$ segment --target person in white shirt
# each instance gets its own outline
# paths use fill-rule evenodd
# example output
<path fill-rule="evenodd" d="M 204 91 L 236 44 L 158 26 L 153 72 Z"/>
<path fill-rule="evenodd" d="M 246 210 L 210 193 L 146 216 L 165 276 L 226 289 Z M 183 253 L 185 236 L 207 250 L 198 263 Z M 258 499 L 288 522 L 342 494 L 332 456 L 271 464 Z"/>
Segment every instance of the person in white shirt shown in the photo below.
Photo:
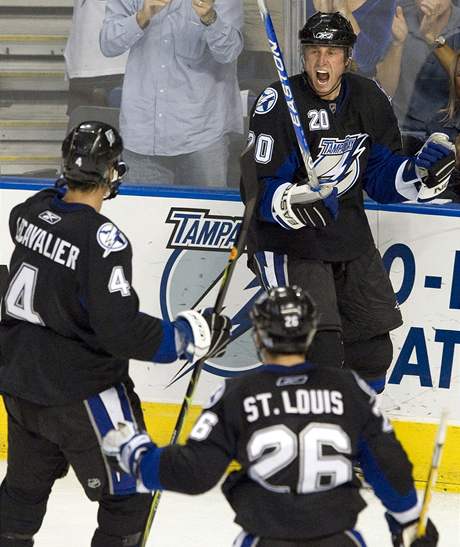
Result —
<path fill-rule="evenodd" d="M 69 116 L 78 106 L 117 106 L 116 93 L 112 90 L 122 87 L 128 53 L 113 57 L 107 57 L 102 54 L 99 43 L 99 35 L 104 17 L 106 4 L 106 0 L 74 0 L 72 24 L 64 53 L 66 69 L 66 75 L 69 80 L 68 109 Z"/>

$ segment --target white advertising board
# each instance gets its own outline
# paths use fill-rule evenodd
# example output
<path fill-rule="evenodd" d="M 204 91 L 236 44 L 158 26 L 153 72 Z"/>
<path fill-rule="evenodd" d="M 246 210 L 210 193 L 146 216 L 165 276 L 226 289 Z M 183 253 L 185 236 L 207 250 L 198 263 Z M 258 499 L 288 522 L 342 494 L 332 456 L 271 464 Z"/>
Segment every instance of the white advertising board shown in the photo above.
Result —
<path fill-rule="evenodd" d="M 389 384 L 382 398 L 383 405 L 392 417 L 418 421 L 435 421 L 444 407 L 450 409 L 450 424 L 458 423 L 460 419 L 460 349 L 456 347 L 460 342 L 460 212 L 448 207 L 419 207 L 415 205 L 392 206 L 380 211 L 372 204 L 368 209 L 371 226 L 399 299 L 405 325 L 392 333 L 394 348 L 394 362 L 388 378 Z M 149 195 L 122 195 L 104 205 L 103 213 L 111 218 L 129 237 L 134 251 L 133 284 L 139 294 L 142 311 L 171 319 L 181 310 L 195 306 L 200 308 L 212 305 L 217 289 L 218 278 L 227 260 L 227 251 L 236 235 L 243 208 L 235 193 L 207 193 L 151 190 Z M 225 357 L 207 364 L 196 395 L 196 403 L 202 402 L 223 376 L 230 376 L 256 366 L 258 362 L 250 337 L 247 310 L 260 290 L 242 258 L 237 267 L 226 301 L 225 312 L 232 318 L 234 339 Z M 188 376 L 168 388 L 164 388 L 180 366 L 132 362 L 131 371 L 141 400 L 156 402 L 182 402 Z M 12 189 L 4 186 L 0 190 L 1 229 L 0 264 L 8 264 L 12 248 L 7 225 L 10 208 L 32 193 L 26 189 Z"/>

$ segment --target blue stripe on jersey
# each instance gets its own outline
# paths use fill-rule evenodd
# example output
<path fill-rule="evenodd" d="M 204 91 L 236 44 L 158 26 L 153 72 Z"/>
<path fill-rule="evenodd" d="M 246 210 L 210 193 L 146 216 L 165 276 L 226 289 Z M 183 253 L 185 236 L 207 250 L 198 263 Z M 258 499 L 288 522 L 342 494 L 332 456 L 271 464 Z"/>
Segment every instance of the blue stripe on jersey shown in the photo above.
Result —
<path fill-rule="evenodd" d="M 367 380 L 367 384 L 378 394 L 382 393 L 384 391 L 386 380 L 386 376 L 382 376 L 384 377 L 377 378 L 373 380 Z"/>
<path fill-rule="evenodd" d="M 86 405 L 96 431 L 99 442 L 106 435 L 108 431 L 115 428 L 120 421 L 129 420 L 135 422 L 128 399 L 125 386 L 122 383 L 117 385 L 86 400 Z M 124 473 L 117 472 L 110 470 L 111 486 L 111 493 L 115 495 L 126 495 L 136 493 L 136 479 Z"/>
<path fill-rule="evenodd" d="M 287 262 L 287 255 L 281 254 L 274 254 L 274 265 L 275 275 L 277 282 L 277 286 L 280 287 L 288 286 L 289 285 L 287 277 L 287 272 L 285 266 Z"/>
<path fill-rule="evenodd" d="M 363 537 L 362 536 L 357 530 L 353 529 L 349 531 L 350 535 L 352 535 L 356 541 L 357 545 L 359 545 L 362 547 L 366 547 L 366 544 Z"/>
<path fill-rule="evenodd" d="M 256 264 L 260 277 L 263 287 L 267 292 L 270 287 L 270 285 L 266 274 L 267 270 L 266 251 L 257 251 L 254 256 Z"/>
<path fill-rule="evenodd" d="M 390 483 L 385 476 L 369 446 L 365 440 L 361 439 L 359 443 L 359 460 L 365 479 L 372 487 L 375 493 L 379 498 L 383 504 L 389 511 L 398 513 L 406 511 L 417 505 L 417 495 L 414 487 L 405 495 L 401 495 Z"/>
<path fill-rule="evenodd" d="M 287 286 L 289 285 L 287 270 L 287 263 L 288 257 L 284 254 L 278 254 L 271 251 L 260 251 L 255 253 L 255 258 L 262 282 L 263 286 L 267 292 L 267 290 L 272 287 Z"/>
<path fill-rule="evenodd" d="M 244 538 L 242 542 L 240 544 L 241 547 L 251 547 L 254 545 L 256 545 L 255 540 L 258 539 L 257 537 L 252 534 L 247 534 Z"/>
<path fill-rule="evenodd" d="M 379 144 L 373 144 L 371 148 L 367 166 L 363 179 L 363 188 L 373 200 L 382 203 L 394 203 L 406 201 L 407 198 L 398 193 L 395 186 L 398 169 L 400 165 L 406 161 L 408 157 L 393 153 L 390 149 L 383 145 Z"/>
<path fill-rule="evenodd" d="M 118 384 L 114 386 L 117 392 L 120 402 L 121 407 L 125 420 L 134 422 L 134 419 L 132 413 L 130 404 L 127 395 L 126 389 L 124 384 Z"/>
<path fill-rule="evenodd" d="M 151 360 L 158 363 L 169 363 L 175 361 L 177 358 L 177 352 L 175 344 L 175 329 L 173 323 L 166 321 L 162 320 L 162 325 L 163 329 L 161 342 Z"/>

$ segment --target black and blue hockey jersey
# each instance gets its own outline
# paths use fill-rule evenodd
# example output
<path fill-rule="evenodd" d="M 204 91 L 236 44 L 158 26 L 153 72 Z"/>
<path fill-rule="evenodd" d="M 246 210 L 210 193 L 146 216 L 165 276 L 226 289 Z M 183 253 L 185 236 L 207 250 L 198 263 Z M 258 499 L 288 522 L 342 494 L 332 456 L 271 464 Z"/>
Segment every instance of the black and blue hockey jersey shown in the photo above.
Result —
<path fill-rule="evenodd" d="M 303 228 L 295 231 L 279 224 L 272 210 L 272 199 L 277 189 L 285 183 L 300 183 L 307 177 L 280 82 L 276 82 L 263 91 L 253 109 L 250 121 L 249 141 L 254 143 L 254 156 L 257 166 L 259 201 L 257 212 L 251 226 L 248 244 L 249 254 L 263 250 L 289 254 L 294 257 L 332 261 L 352 260 L 367 250 L 372 243 L 372 236 L 364 209 L 363 190 L 376 202 L 393 203 L 417 198 L 417 190 L 414 184 L 419 180 L 407 174 L 411 172 L 412 159 L 401 155 L 401 138 L 396 118 L 388 97 L 375 82 L 353 73 L 344 73 L 339 97 L 332 101 L 322 99 L 314 93 L 304 73 L 291 78 L 291 87 L 299 115 L 314 162 L 314 167 L 319 179 L 335 179 L 338 192 L 339 212 L 335 222 L 323 229 Z M 242 188 L 242 197 L 249 194 L 248 188 Z"/>

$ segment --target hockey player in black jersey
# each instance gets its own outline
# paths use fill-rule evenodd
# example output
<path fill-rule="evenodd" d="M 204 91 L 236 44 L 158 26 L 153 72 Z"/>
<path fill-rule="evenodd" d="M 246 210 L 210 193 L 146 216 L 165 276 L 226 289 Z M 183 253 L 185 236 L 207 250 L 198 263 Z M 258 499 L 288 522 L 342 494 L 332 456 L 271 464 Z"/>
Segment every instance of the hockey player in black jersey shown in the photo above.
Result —
<path fill-rule="evenodd" d="M 440 134 L 431 136 L 416 157 L 403 157 L 397 121 L 388 98 L 375 82 L 348 71 L 351 53 L 356 37 L 349 22 L 340 13 L 315 13 L 299 33 L 305 71 L 291 78 L 290 82 L 299 115 L 314 162 L 314 168 L 322 184 L 319 193 L 310 190 L 281 84 L 277 81 L 262 92 L 251 114 L 249 140 L 254 143 L 259 188 L 259 200 L 256 214 L 251 226 L 248 245 L 249 264 L 264 288 L 295 284 L 308 290 L 318 304 L 320 317 L 319 330 L 311 354 L 318 363 L 342 364 L 357 371 L 378 391 L 383 390 L 393 351 L 389 332 L 403 323 L 391 284 L 373 240 L 364 209 L 363 190 L 376 201 L 384 203 L 433 198 L 445 187 L 455 163 L 454 146 Z M 242 188 L 242 196 L 251 194 Z"/>
<path fill-rule="evenodd" d="M 359 513 L 366 505 L 358 492 L 360 484 L 353 471 L 353 463 L 358 461 L 367 480 L 385 506 L 395 546 L 432 547 L 437 544 L 438 533 L 430 520 L 424 537 L 414 540 L 414 532 L 420 509 L 411 473 L 412 467 L 388 422 L 378 408 L 375 392 L 354 372 L 316 365 L 304 359 L 316 332 L 317 317 L 315 308 L 309 296 L 298 287 L 280 287 L 271 289 L 257 301 L 251 314 L 254 341 L 264 366 L 237 378 L 229 380 L 216 391 L 198 419 L 185 445 L 158 448 L 144 432 L 137 433 L 133 424 L 125 422 L 106 436 L 102 445 L 108 457 L 138 479 L 140 484 L 152 490 L 161 489 L 191 494 L 200 494 L 215 486 L 233 458 L 241 464 L 241 470 L 230 474 L 223 485 L 223 491 L 236 514 L 235 520 L 244 530 L 233 545 L 240 547 L 345 547 L 366 544 L 354 527 Z M 404 532 L 405 544 L 400 541 Z M 216 538 L 216 546 L 223 544 Z"/>
<path fill-rule="evenodd" d="M 226 317 L 187 311 L 180 313 L 174 322 L 167 322 L 140 312 L 138 297 L 132 285 L 132 249 L 128 238 L 111 220 L 100 213 L 103 200 L 116 196 L 125 167 L 119 160 L 122 149 L 121 137 L 111 126 L 97 122 L 84 122 L 74 129 L 63 142 L 63 176 L 57 188 L 42 190 L 11 210 L 9 225 L 15 247 L 10 264 L 10 273 L 3 301 L 0 328 L 0 385 L 8 415 L 8 468 L 0 490 L 0 547 L 30 547 L 45 515 L 47 501 L 54 481 L 65 474 L 71 464 L 89 499 L 99 502 L 98 526 L 91 543 L 92 547 L 136 547 L 139 543 L 150 504 L 150 495 L 137 494 L 136 483 L 128 474 L 111 472 L 100 446 L 100 439 L 123 418 L 144 427 L 141 407 L 128 372 L 128 359 L 167 363 L 183 357 L 192 360 L 211 354 L 227 340 L 230 322 Z"/>

